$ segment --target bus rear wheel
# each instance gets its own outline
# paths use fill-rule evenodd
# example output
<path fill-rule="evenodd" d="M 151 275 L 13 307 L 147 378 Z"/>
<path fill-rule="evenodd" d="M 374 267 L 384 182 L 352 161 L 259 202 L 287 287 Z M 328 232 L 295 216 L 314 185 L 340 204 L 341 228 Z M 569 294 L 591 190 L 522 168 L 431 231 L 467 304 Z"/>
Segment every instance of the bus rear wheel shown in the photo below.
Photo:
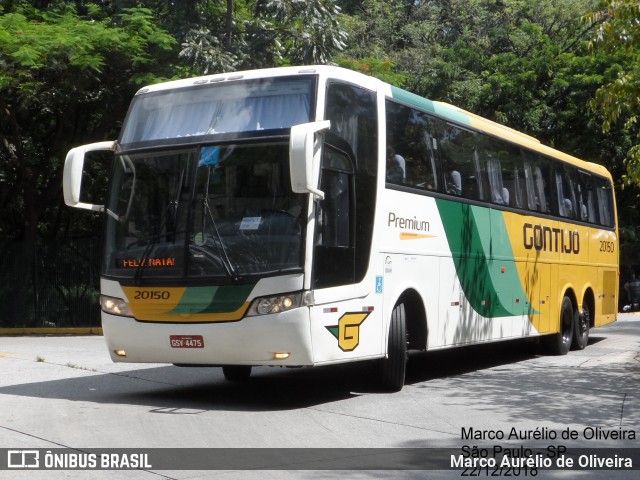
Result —
<path fill-rule="evenodd" d="M 384 389 L 390 391 L 399 391 L 403 388 L 404 384 L 408 354 L 405 309 L 404 304 L 399 304 L 394 307 L 392 312 L 389 330 L 387 356 L 382 362 L 381 371 L 381 382 Z"/>
<path fill-rule="evenodd" d="M 590 321 L 591 317 L 589 307 L 585 304 L 583 310 L 579 314 L 575 315 L 575 320 L 574 327 L 572 348 L 576 350 L 582 350 L 587 346 L 589 335 Z"/>
<path fill-rule="evenodd" d="M 222 368 L 225 379 L 232 382 L 237 382 L 246 381 L 250 376 L 253 367 L 246 365 L 233 365 L 231 366 L 223 366 Z"/>
<path fill-rule="evenodd" d="M 570 349 L 574 334 L 573 334 L 576 321 L 572 301 L 568 296 L 564 296 L 560 313 L 560 319 L 559 332 L 549 337 L 549 347 L 552 354 L 559 355 L 566 355 Z"/>

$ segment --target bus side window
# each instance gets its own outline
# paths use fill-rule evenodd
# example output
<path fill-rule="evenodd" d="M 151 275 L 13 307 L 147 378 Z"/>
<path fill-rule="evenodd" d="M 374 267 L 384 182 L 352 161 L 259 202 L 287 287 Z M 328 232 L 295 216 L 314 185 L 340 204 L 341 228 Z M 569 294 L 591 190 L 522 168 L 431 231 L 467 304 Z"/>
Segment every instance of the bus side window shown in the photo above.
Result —
<path fill-rule="evenodd" d="M 444 177 L 445 193 L 460 196 L 474 200 L 483 200 L 485 192 L 485 170 L 481 164 L 479 155 L 476 148 L 477 134 L 447 123 L 441 138 L 441 154 Z"/>
<path fill-rule="evenodd" d="M 436 190 L 438 186 L 437 160 L 438 144 L 434 136 L 435 120 L 426 113 L 395 103 L 387 98 L 386 105 L 387 169 L 387 182 L 394 184 L 401 184 L 429 190 Z"/>
<path fill-rule="evenodd" d="M 576 194 L 576 184 L 573 179 L 573 169 L 568 166 L 558 166 L 555 173 L 557 198 L 558 202 L 558 212 L 560 216 L 573 219 L 578 219 L 580 212 L 578 211 L 579 207 Z"/>
<path fill-rule="evenodd" d="M 549 169 L 549 162 L 543 157 L 536 154 L 525 152 L 524 155 L 525 159 L 524 166 L 525 181 L 527 204 L 528 209 L 536 212 L 549 213 L 550 211 L 548 201 L 549 193 L 547 180 Z"/>
<path fill-rule="evenodd" d="M 580 172 L 580 191 L 583 214 L 582 220 L 591 223 L 596 223 L 595 193 L 592 176 L 584 172 Z"/>
<path fill-rule="evenodd" d="M 491 156 L 487 160 L 487 173 L 489 184 L 492 204 L 493 203 L 500 205 L 509 205 L 510 195 L 509 190 L 504 185 L 502 175 L 502 168 L 500 160 Z"/>
<path fill-rule="evenodd" d="M 548 185 L 546 179 L 548 176 L 547 172 L 548 168 L 548 164 L 544 164 L 545 170 L 543 170 L 540 166 L 536 166 L 534 169 L 535 184 L 539 203 L 539 211 L 546 213 L 550 212 L 548 201 L 547 199 L 548 195 Z"/>
<path fill-rule="evenodd" d="M 491 153 L 487 161 L 488 165 L 487 169 L 493 202 L 499 204 L 522 209 L 526 207 L 525 202 L 525 177 L 522 159 L 522 153 L 519 149 L 505 142 L 496 143 L 496 147 Z"/>
<path fill-rule="evenodd" d="M 608 180 L 601 178 L 594 178 L 594 183 L 598 206 L 598 212 L 599 216 L 598 220 L 601 226 L 614 227 L 613 198 L 612 187 Z"/>
<path fill-rule="evenodd" d="M 489 138 L 485 138 L 484 143 L 484 149 L 487 167 L 487 175 L 489 184 L 490 196 L 491 202 L 498 205 L 511 206 L 518 208 L 524 208 L 524 198 L 523 173 L 520 149 L 517 148 L 506 142 Z"/>
<path fill-rule="evenodd" d="M 488 201 L 490 198 L 486 170 L 486 162 L 480 156 L 477 146 L 473 153 L 473 160 L 475 185 L 472 186 L 476 189 L 475 195 L 468 197 L 473 199 Z"/>
<path fill-rule="evenodd" d="M 508 185 L 511 185 L 511 191 L 513 191 L 513 201 L 512 205 L 518 208 L 525 208 L 524 197 L 524 188 L 523 184 L 524 176 L 524 171 L 520 161 L 515 161 L 511 164 L 511 168 L 507 174 L 507 178 L 511 178 L 510 182 L 508 179 Z"/>
<path fill-rule="evenodd" d="M 413 183 L 417 187 L 435 191 L 439 189 L 439 175 L 438 171 L 439 161 L 439 150 L 438 142 L 436 138 L 436 128 L 435 119 L 424 113 L 420 112 L 416 112 L 416 132 L 415 134 L 416 156 L 419 160 L 416 166 L 415 178 Z"/>
<path fill-rule="evenodd" d="M 439 163 L 438 150 L 438 141 L 430 134 L 425 131 L 425 144 L 429 146 L 428 149 L 429 154 L 428 159 L 430 163 L 430 167 L 428 170 L 429 176 L 426 180 L 425 188 L 438 191 L 439 185 L 438 178 L 439 180 L 438 167 Z"/>

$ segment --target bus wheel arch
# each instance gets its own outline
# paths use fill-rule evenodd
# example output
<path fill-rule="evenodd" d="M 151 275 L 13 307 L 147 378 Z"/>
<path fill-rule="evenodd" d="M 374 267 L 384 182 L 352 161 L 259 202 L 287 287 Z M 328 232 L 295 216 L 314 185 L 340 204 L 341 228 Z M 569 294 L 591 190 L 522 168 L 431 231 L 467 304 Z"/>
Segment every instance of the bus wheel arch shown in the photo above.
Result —
<path fill-rule="evenodd" d="M 427 346 L 428 331 L 428 327 L 425 309 L 423 299 L 415 289 L 406 289 L 395 304 L 404 304 L 408 346 L 409 349 L 418 350 L 426 350 Z"/>
<path fill-rule="evenodd" d="M 589 327 L 594 329 L 595 325 L 595 294 L 592 288 L 588 287 L 585 292 L 583 298 L 582 306 L 582 310 L 589 309 Z"/>

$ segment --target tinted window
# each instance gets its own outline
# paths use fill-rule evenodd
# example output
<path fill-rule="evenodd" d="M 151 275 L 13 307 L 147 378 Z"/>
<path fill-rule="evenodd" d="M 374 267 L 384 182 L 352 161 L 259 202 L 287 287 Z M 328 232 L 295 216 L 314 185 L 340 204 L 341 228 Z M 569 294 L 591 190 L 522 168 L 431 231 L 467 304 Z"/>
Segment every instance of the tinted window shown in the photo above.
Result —
<path fill-rule="evenodd" d="M 543 156 L 530 152 L 525 152 L 524 157 L 524 171 L 525 179 L 526 207 L 532 211 L 544 213 L 550 213 L 549 194 L 549 161 Z"/>
<path fill-rule="evenodd" d="M 599 223 L 604 226 L 613 227 L 615 223 L 614 220 L 614 216 L 613 195 L 611 185 L 608 181 L 602 178 L 594 178 L 594 185 L 596 193 L 598 208 L 598 215 Z"/>
<path fill-rule="evenodd" d="M 474 200 L 489 200 L 489 192 L 486 171 L 486 166 L 481 160 L 477 146 L 478 142 L 477 133 L 448 124 L 441 140 L 441 153 L 445 192 L 451 194 Z"/>
<path fill-rule="evenodd" d="M 386 153 L 386 180 L 390 183 L 406 185 L 429 190 L 437 190 L 439 186 L 438 159 L 438 143 L 435 137 L 436 127 L 436 120 L 425 113 L 387 100 L 386 105 L 387 148 Z"/>

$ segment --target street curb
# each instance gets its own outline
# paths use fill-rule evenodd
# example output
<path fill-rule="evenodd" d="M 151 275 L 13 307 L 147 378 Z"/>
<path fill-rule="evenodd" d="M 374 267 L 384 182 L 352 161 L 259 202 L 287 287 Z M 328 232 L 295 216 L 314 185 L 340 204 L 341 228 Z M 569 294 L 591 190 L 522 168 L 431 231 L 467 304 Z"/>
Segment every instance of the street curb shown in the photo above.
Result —
<path fill-rule="evenodd" d="M 68 334 L 77 335 L 103 335 L 103 331 L 101 327 L 67 327 L 69 328 L 45 327 L 40 328 L 37 327 L 33 328 L 0 328 L 0 335 L 40 335 L 44 334 L 51 335 L 70 335 Z"/>

